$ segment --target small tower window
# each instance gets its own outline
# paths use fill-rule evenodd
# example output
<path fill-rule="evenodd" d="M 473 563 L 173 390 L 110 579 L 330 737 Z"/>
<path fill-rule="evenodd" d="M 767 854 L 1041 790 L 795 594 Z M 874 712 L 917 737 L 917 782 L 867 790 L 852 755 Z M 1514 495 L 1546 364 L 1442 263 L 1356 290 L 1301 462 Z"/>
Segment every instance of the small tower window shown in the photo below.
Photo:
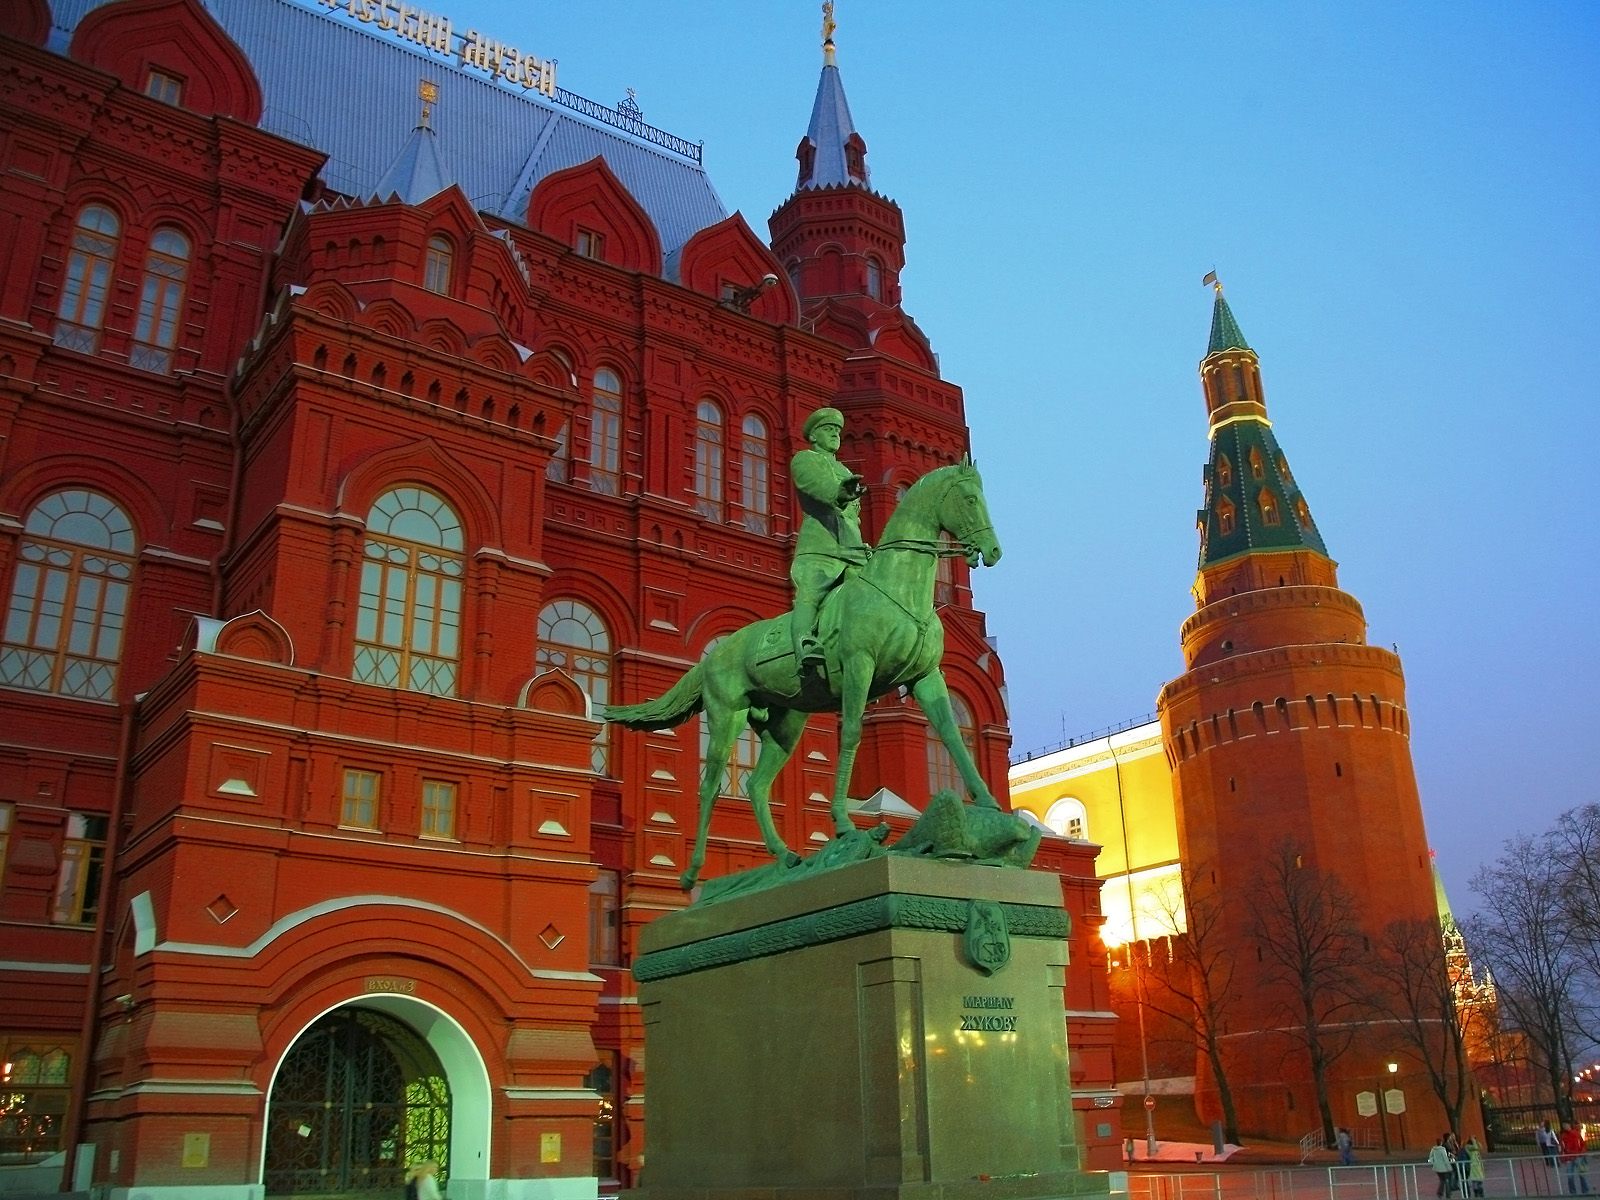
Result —
<path fill-rule="evenodd" d="M 1233 505 L 1224 497 L 1219 503 L 1216 511 L 1219 533 L 1224 536 L 1229 535 L 1234 531 L 1235 521 L 1235 511 Z"/>
<path fill-rule="evenodd" d="M 1249 461 L 1252 478 L 1259 481 L 1264 479 L 1264 459 L 1258 447 L 1251 447 L 1249 454 Z"/>
<path fill-rule="evenodd" d="M 878 259 L 874 257 L 868 257 L 866 261 L 866 290 L 869 297 L 879 301 L 883 301 L 883 288 L 882 267 Z"/>
<path fill-rule="evenodd" d="M 182 82 L 180 78 L 163 70 L 152 69 L 146 81 L 145 95 L 167 104 L 176 106 L 180 103 L 182 92 Z"/>
<path fill-rule="evenodd" d="M 1258 498 L 1258 503 L 1263 524 L 1267 526 L 1278 526 L 1281 521 L 1279 505 L 1275 496 L 1270 490 L 1263 489 Z"/>
<path fill-rule="evenodd" d="M 424 288 L 432 292 L 443 295 L 450 295 L 451 286 L 453 259 L 453 249 L 450 241 L 441 235 L 436 235 L 428 239 L 425 262 Z"/>
<path fill-rule="evenodd" d="M 1293 479 L 1285 457 L 1280 455 L 1276 463 L 1278 471 L 1285 483 L 1292 483 Z"/>
<path fill-rule="evenodd" d="M 604 260 L 605 236 L 596 231 L 579 227 L 577 231 L 576 240 L 576 252 L 583 257 L 598 260 Z"/>
<path fill-rule="evenodd" d="M 1297 496 L 1295 500 L 1295 510 L 1297 519 L 1302 527 L 1310 527 L 1312 523 L 1308 507 L 1303 497 Z"/>
<path fill-rule="evenodd" d="M 1218 486 L 1222 488 L 1232 487 L 1233 475 L 1233 467 L 1228 457 L 1224 454 L 1218 457 L 1216 470 Z"/>

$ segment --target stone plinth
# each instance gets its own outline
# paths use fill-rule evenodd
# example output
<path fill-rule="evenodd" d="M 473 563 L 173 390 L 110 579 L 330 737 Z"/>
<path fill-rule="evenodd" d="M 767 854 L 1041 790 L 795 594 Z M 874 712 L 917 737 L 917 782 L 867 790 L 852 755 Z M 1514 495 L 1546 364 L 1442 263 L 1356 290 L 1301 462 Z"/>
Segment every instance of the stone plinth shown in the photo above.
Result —
<path fill-rule="evenodd" d="M 645 929 L 635 967 L 646 1038 L 646 1148 L 641 1195 L 651 1200 L 895 1200 L 1064 1196 L 1107 1191 L 1107 1176 L 1080 1172 L 1069 1084 L 1064 1005 L 1067 924 L 1058 877 L 1039 873 L 886 855 L 782 887 L 672 914 Z"/>

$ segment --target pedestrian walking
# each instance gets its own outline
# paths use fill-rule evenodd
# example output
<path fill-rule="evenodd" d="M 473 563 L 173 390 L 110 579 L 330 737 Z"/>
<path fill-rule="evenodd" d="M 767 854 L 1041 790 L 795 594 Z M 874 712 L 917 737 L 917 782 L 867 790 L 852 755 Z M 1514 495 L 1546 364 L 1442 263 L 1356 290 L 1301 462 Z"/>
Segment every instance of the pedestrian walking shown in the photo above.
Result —
<path fill-rule="evenodd" d="M 1590 1194 L 1587 1169 L 1587 1152 L 1584 1136 L 1574 1124 L 1564 1124 L 1558 1136 L 1559 1157 L 1565 1169 L 1566 1195 Z"/>
<path fill-rule="evenodd" d="M 1441 1200 L 1449 1196 L 1451 1189 L 1451 1179 L 1454 1169 L 1450 1153 L 1446 1145 L 1446 1138 L 1442 1135 L 1430 1149 L 1428 1157 L 1429 1166 L 1436 1173 L 1438 1181 L 1436 1195 Z"/>

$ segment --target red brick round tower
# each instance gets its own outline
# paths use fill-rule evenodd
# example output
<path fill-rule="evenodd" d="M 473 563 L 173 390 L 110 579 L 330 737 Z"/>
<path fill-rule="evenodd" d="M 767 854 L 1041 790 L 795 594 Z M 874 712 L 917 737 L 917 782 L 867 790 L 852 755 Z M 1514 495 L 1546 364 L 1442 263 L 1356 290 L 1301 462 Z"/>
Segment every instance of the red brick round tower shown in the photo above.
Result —
<path fill-rule="evenodd" d="M 1202 904 L 1229 973 L 1221 1054 L 1243 1133 L 1295 1138 L 1322 1126 L 1313 1075 L 1323 1073 L 1334 1122 L 1357 1125 L 1356 1093 L 1402 1084 L 1420 1130 L 1427 1088 L 1386 1066 L 1405 1057 L 1397 1029 L 1363 1011 L 1360 1001 L 1376 992 L 1369 958 L 1389 922 L 1436 920 L 1437 906 L 1409 744 L 1403 673 L 1397 654 L 1367 644 L 1364 615 L 1356 598 L 1338 588 L 1336 570 L 1267 416 L 1257 356 L 1241 333 L 1218 285 L 1208 352 L 1199 366 L 1210 424 L 1195 610 L 1180 630 L 1187 672 L 1164 686 L 1157 704 L 1173 772 L 1181 855 L 1191 882 L 1191 931 Z M 1313 986 L 1326 989 L 1318 1020 L 1307 1021 L 1272 938 L 1318 937 L 1331 895 L 1348 898 L 1355 934 L 1338 947 L 1339 965 Z M 1199 1113 L 1207 1121 L 1220 1116 L 1216 1082 L 1202 1053 L 1197 1094 Z M 1284 895 L 1311 880 L 1329 889 L 1317 897 Z M 1293 905 L 1302 905 L 1303 931 L 1283 928 Z"/>

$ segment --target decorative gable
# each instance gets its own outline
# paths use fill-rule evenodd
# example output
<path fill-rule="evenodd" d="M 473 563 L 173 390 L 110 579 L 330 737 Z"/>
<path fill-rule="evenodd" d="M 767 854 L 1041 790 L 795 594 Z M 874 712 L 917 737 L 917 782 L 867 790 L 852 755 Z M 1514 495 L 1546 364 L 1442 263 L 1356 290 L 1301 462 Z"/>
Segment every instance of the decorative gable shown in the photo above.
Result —
<path fill-rule="evenodd" d="M 553 237 L 589 256 L 625 269 L 656 276 L 662 275 L 663 256 L 659 235 L 645 211 L 621 183 L 601 156 L 542 179 L 530 195 L 527 217 L 529 227 Z"/>
<path fill-rule="evenodd" d="M 197 0 L 118 0 L 89 13 L 78 25 L 70 46 L 70 57 L 116 76 L 126 87 L 170 101 L 177 106 L 207 116 L 225 116 L 252 125 L 259 123 L 263 103 L 260 85 L 246 57 Z"/>
<path fill-rule="evenodd" d="M 898 309 L 886 310 L 873 319 L 870 333 L 872 350 L 930 371 L 937 372 L 937 360 L 926 337 L 910 318 Z"/>
<path fill-rule="evenodd" d="M 49 8 L 44 0 L 8 0 L 0 19 L 0 32 L 30 45 L 43 46 L 48 36 L 51 20 Z"/>
<path fill-rule="evenodd" d="M 795 324 L 797 319 L 797 303 L 785 271 L 771 251 L 752 231 L 740 213 L 736 212 L 728 218 L 699 232 L 687 242 L 680 252 L 678 262 L 678 282 L 690 290 L 719 299 L 724 298 L 727 288 L 746 289 L 758 284 L 767 274 L 776 277 L 779 285 L 762 289 L 750 302 L 748 311 L 755 317 L 777 324 Z"/>

